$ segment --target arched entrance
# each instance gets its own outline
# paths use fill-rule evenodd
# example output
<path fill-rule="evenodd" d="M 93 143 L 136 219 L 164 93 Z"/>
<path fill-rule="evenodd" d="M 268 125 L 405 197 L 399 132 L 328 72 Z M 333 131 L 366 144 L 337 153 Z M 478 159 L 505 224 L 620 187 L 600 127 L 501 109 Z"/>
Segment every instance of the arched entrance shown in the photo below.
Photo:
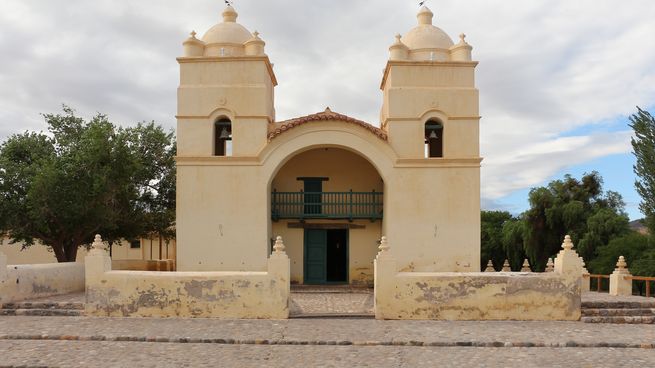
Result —
<path fill-rule="evenodd" d="M 295 154 L 286 160 L 274 176 L 270 184 L 270 205 L 271 231 L 274 236 L 281 235 L 284 239 L 291 262 L 291 283 L 320 285 L 331 284 L 373 285 L 373 260 L 377 252 L 377 242 L 383 232 L 384 182 L 377 169 L 364 157 L 346 148 L 335 146 L 318 146 Z"/>

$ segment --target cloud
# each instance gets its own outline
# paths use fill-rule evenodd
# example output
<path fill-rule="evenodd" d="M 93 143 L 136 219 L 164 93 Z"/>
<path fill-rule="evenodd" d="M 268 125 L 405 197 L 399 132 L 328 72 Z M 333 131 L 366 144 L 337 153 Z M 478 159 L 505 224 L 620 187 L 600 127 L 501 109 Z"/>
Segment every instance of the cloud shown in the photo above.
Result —
<path fill-rule="evenodd" d="M 436 24 L 454 37 L 464 31 L 480 63 L 476 75 L 481 98 L 481 147 L 483 156 L 482 185 L 483 203 L 490 203 L 517 190 L 537 185 L 564 168 L 611 154 L 630 151 L 627 127 L 611 134 L 594 127 L 632 113 L 635 105 L 655 106 L 655 48 L 651 47 L 655 26 L 655 9 L 649 0 L 632 0 L 628 6 L 618 0 L 596 1 L 522 1 L 448 0 L 432 4 Z M 0 140 L 18 131 L 45 129 L 39 113 L 59 111 L 61 103 L 69 104 L 85 117 L 101 111 L 123 125 L 152 119 L 173 129 L 179 68 L 174 58 L 182 53 L 181 43 L 192 29 L 202 34 L 220 19 L 221 4 L 204 1 L 141 0 L 137 2 L 101 0 L 3 0 L 0 6 L 0 49 L 5 57 L 0 59 Z M 236 2 L 240 22 L 252 31 L 260 31 L 279 82 L 276 92 L 276 108 L 278 121 L 319 111 L 329 106 L 334 110 L 377 124 L 382 98 L 379 85 L 394 34 L 406 32 L 415 25 L 416 2 L 355 0 L 351 1 L 313 0 L 241 1 Z M 568 132 L 582 129 L 586 133 L 573 136 Z"/>

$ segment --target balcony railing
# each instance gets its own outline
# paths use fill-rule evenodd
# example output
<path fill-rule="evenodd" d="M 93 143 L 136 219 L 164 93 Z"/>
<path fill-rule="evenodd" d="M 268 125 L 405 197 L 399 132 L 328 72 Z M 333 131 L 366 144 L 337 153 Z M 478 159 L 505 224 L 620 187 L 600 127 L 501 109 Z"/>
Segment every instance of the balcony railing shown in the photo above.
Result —
<path fill-rule="evenodd" d="M 273 191 L 271 197 L 271 206 L 272 212 L 271 216 L 274 221 L 281 219 L 347 219 L 351 221 L 355 219 L 368 219 L 373 220 L 382 219 L 383 201 L 383 192 L 355 192 L 351 191 L 345 192 L 281 192 Z"/>

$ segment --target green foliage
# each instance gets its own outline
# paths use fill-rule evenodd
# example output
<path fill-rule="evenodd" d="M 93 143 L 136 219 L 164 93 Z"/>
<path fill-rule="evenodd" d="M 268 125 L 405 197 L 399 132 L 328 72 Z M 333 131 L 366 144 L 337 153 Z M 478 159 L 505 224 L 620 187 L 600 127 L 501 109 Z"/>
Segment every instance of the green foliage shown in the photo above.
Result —
<path fill-rule="evenodd" d="M 60 262 L 75 261 L 78 247 L 91 241 L 95 233 L 101 233 L 110 241 L 120 238 L 131 238 L 153 231 L 166 234 L 174 220 L 174 163 L 175 147 L 172 133 L 167 133 L 153 124 L 140 124 L 133 128 L 118 128 L 100 113 L 88 121 L 76 116 L 71 108 L 64 107 L 64 114 L 44 114 L 51 136 L 40 133 L 25 133 L 12 136 L 0 146 L 0 229 L 8 233 L 14 242 L 23 241 L 29 247 L 36 239 L 51 247 Z"/>
<path fill-rule="evenodd" d="M 488 260 L 492 260 L 496 270 L 500 270 L 506 257 L 506 254 L 503 246 L 502 237 L 503 225 L 508 221 L 512 220 L 513 216 L 509 212 L 503 211 L 482 211 L 481 216 L 481 269 L 485 270 Z"/>
<path fill-rule="evenodd" d="M 570 234 L 579 252 L 587 262 L 596 257 L 598 247 L 608 244 L 613 239 L 629 233 L 628 218 L 624 211 L 624 203 L 620 194 L 611 191 L 602 192 L 602 178 L 595 172 L 583 176 L 579 181 L 568 174 L 561 180 L 553 180 L 545 187 L 533 188 L 529 194 L 530 208 L 518 217 L 513 217 L 507 212 L 483 212 L 481 228 L 482 257 L 481 262 L 483 268 L 489 259 L 493 260 L 495 268 L 499 270 L 504 259 L 508 259 L 512 270 L 516 271 L 520 270 L 524 259 L 528 258 L 533 271 L 541 272 L 545 269 L 548 258 L 555 257 L 561 248 L 561 244 L 565 235 Z"/>
<path fill-rule="evenodd" d="M 631 141 L 636 161 L 634 167 L 634 171 L 638 178 L 635 183 L 636 189 L 642 199 L 640 203 L 640 210 L 646 217 L 646 224 L 651 234 L 655 234 L 655 118 L 648 112 L 638 108 L 638 112 L 630 117 L 631 127 L 634 131 L 634 135 Z"/>
<path fill-rule="evenodd" d="M 602 193 L 602 179 L 596 171 L 583 176 L 580 181 L 569 175 L 565 176 L 563 180 L 555 180 L 549 183 L 547 187 L 534 188 L 530 191 L 529 198 L 530 208 L 522 216 L 525 222 L 524 227 L 524 249 L 534 268 L 538 270 L 544 269 L 548 258 L 554 256 L 560 249 L 560 245 L 565 235 L 571 235 L 574 242 L 579 244 L 583 256 L 587 261 L 594 257 L 598 246 L 606 244 L 611 238 L 625 234 L 628 230 L 628 218 L 624 211 L 624 204 L 619 194 L 614 192 Z"/>
<path fill-rule="evenodd" d="M 502 242 L 506 257 L 508 260 L 512 271 L 519 271 L 526 256 L 524 249 L 524 240 L 526 231 L 524 219 L 513 219 L 504 223 L 502 231 Z"/>
<path fill-rule="evenodd" d="M 613 272 L 619 256 L 624 256 L 627 261 L 632 274 L 643 276 L 655 276 L 655 246 L 652 237 L 635 232 L 631 232 L 627 234 L 610 240 L 608 244 L 598 248 L 598 256 L 588 263 L 588 268 L 591 273 L 598 274 L 609 274 Z"/>

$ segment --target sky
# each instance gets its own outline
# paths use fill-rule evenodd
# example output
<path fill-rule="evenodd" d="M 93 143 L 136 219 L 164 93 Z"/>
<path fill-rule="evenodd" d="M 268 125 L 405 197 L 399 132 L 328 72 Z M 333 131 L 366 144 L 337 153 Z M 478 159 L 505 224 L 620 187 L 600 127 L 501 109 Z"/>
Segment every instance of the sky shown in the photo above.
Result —
<path fill-rule="evenodd" d="M 595 169 L 605 178 L 605 189 L 622 193 L 630 219 L 642 218 L 638 208 L 639 198 L 635 191 L 628 119 L 638 106 L 655 112 L 655 7 L 650 0 L 492 0 L 427 0 L 427 4 L 435 14 L 434 23 L 456 40 L 462 31 L 473 48 L 473 58 L 479 62 L 475 81 L 480 91 L 482 175 L 482 208 L 508 211 L 517 214 L 526 209 L 529 189 L 559 178 L 568 173 L 578 177 Z M 46 130 L 41 113 L 57 113 L 65 103 L 87 118 L 100 111 L 124 126 L 152 120 L 174 130 L 179 66 L 174 58 L 182 55 L 182 43 L 193 29 L 200 35 L 221 19 L 224 1 L 194 0 L 1 0 L 0 11 L 0 142 L 16 132 Z M 379 86 L 395 33 L 403 34 L 416 25 L 417 0 L 234 0 L 239 22 L 251 31 L 259 30 L 279 83 L 275 90 L 277 121 L 325 110 L 328 105 L 332 110 L 378 125 L 382 96 Z"/>

